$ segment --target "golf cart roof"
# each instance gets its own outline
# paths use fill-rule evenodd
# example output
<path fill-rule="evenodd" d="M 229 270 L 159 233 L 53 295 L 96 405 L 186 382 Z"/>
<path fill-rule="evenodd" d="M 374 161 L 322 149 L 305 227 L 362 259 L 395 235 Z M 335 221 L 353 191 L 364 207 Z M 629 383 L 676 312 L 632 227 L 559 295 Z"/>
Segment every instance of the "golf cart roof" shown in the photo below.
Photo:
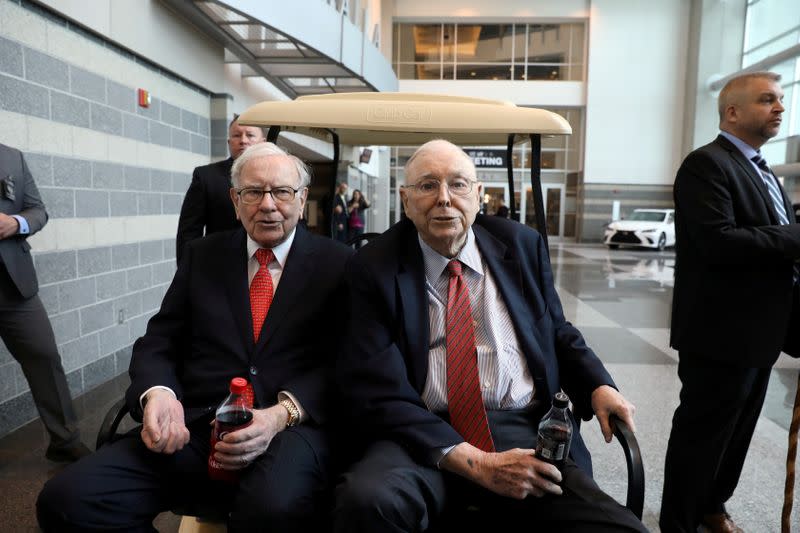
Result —
<path fill-rule="evenodd" d="M 520 141 L 526 140 L 529 134 L 552 135 L 571 135 L 571 128 L 568 122 L 558 114 L 542 109 L 519 107 L 512 103 L 488 99 L 429 94 L 380 92 L 382 93 L 339 93 L 323 95 L 304 96 L 290 101 L 267 101 L 252 106 L 239 116 L 240 125 L 267 127 L 279 127 L 281 132 L 292 132 L 330 141 L 332 132 L 339 136 L 339 143 L 351 145 L 419 145 L 434 138 L 445 138 L 461 146 L 507 145 L 509 134 L 522 134 Z"/>

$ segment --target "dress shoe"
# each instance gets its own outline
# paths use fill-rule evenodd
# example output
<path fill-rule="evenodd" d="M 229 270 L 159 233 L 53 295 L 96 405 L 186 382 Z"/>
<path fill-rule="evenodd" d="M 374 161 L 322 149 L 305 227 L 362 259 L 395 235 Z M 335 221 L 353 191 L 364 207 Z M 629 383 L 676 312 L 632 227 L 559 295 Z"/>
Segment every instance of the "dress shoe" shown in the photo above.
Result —
<path fill-rule="evenodd" d="M 720 513 L 716 513 L 703 515 L 702 523 L 709 533 L 744 533 L 744 530 L 738 527 L 727 512 L 722 512 Z"/>
<path fill-rule="evenodd" d="M 46 450 L 45 457 L 49 460 L 62 463 L 72 463 L 93 452 L 81 442 L 78 441 L 65 446 L 55 446 L 51 444 Z"/>

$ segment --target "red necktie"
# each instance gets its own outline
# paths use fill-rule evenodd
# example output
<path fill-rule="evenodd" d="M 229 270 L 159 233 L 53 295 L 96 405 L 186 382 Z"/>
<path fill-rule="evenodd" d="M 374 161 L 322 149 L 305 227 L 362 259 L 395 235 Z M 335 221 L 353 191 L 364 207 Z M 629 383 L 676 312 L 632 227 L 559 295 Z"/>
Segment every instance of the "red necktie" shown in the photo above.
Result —
<path fill-rule="evenodd" d="M 259 264 L 259 269 L 250 284 L 250 301 L 254 342 L 258 342 L 263 324 L 269 310 L 273 297 L 273 285 L 272 278 L 267 267 L 270 262 L 274 259 L 274 255 L 271 249 L 261 248 L 255 251 L 255 256 Z M 244 395 L 251 408 L 254 401 L 254 395 L 252 384 L 248 382 L 248 386 L 243 395 Z"/>
<path fill-rule="evenodd" d="M 472 445 L 487 452 L 495 451 L 480 387 L 474 331 L 468 288 L 462 276 L 462 264 L 457 260 L 451 260 L 447 267 L 450 276 L 449 283 L 446 328 L 447 363 L 447 394 L 451 425 Z"/>
<path fill-rule="evenodd" d="M 250 285 L 250 301 L 254 339 L 257 344 L 261 330 L 273 298 L 273 282 L 267 266 L 275 257 L 271 249 L 260 248 L 255 252 L 255 256 L 259 264 L 259 268 Z"/>

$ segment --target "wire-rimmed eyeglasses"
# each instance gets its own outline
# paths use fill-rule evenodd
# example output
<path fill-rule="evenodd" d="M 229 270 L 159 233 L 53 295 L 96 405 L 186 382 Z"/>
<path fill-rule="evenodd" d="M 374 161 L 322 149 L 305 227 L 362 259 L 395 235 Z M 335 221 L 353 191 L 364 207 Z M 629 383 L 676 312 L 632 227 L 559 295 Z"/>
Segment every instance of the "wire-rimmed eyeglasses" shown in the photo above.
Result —
<path fill-rule="evenodd" d="M 242 187 L 244 188 L 235 189 L 237 194 L 243 203 L 250 205 L 258 204 L 262 202 L 265 194 L 270 194 L 274 202 L 279 203 L 288 203 L 294 200 L 297 193 L 306 187 L 301 187 L 297 189 L 289 187 L 275 187 L 271 189 L 266 189 L 254 187 Z"/>
<path fill-rule="evenodd" d="M 472 192 L 474 185 L 478 180 L 471 180 L 464 178 L 456 178 L 446 181 L 442 181 L 432 178 L 428 178 L 420 181 L 415 184 L 405 185 L 404 188 L 414 190 L 419 194 L 423 196 L 431 196 L 439 194 L 440 189 L 445 183 L 450 194 L 457 196 L 466 196 Z"/>

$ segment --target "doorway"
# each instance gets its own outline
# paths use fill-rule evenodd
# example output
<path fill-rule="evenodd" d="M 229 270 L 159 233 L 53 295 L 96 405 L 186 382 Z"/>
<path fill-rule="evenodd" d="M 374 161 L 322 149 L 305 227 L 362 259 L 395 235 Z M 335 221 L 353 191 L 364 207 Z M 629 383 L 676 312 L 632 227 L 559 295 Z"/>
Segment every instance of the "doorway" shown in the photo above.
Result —
<path fill-rule="evenodd" d="M 543 200 L 548 237 L 559 239 L 564 236 L 564 202 L 565 188 L 563 184 L 542 184 Z M 525 186 L 525 193 L 522 199 L 520 209 L 521 219 L 527 225 L 536 229 L 536 216 L 531 185 Z"/>

